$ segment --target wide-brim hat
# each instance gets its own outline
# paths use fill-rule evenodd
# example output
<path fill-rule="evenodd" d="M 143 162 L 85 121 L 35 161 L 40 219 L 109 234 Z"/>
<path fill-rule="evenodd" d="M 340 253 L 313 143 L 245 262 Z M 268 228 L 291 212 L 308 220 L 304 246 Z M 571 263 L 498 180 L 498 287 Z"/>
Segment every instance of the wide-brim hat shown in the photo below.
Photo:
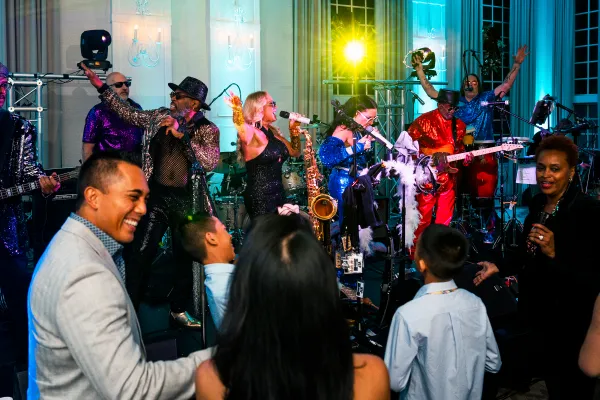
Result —
<path fill-rule="evenodd" d="M 188 76 L 178 85 L 172 83 L 168 83 L 168 86 L 174 91 L 179 90 L 183 92 L 189 96 L 201 102 L 201 108 L 207 110 L 211 110 L 211 108 L 205 103 L 208 91 L 207 86 L 201 81 L 195 78 Z"/>
<path fill-rule="evenodd" d="M 444 89 L 440 89 L 437 98 L 434 100 L 440 103 L 445 104 L 449 104 L 456 107 L 459 103 L 460 96 L 460 92 L 456 90 Z"/>

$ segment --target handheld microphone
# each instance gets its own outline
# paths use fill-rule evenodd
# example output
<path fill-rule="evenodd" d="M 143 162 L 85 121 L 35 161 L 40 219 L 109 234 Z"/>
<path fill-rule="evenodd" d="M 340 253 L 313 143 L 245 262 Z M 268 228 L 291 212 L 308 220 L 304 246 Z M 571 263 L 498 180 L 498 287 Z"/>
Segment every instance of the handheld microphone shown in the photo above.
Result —
<path fill-rule="evenodd" d="M 385 137 L 381 135 L 377 129 L 372 126 L 368 126 L 364 128 L 365 132 L 375 138 L 379 143 L 383 145 L 389 150 L 393 149 L 393 144 L 388 141 Z"/>
<path fill-rule="evenodd" d="M 502 101 L 494 101 L 490 102 L 486 101 L 481 101 L 480 104 L 482 106 L 486 106 L 503 105 L 507 105 L 509 104 L 509 100 L 506 100 Z"/>
<path fill-rule="evenodd" d="M 421 105 L 425 105 L 425 103 L 420 97 L 420 96 L 413 91 L 409 89 L 408 91 L 411 95 L 412 93 L 413 98 L 418 101 Z"/>
<path fill-rule="evenodd" d="M 293 112 L 281 111 L 280 110 L 279 116 L 283 118 L 297 121 L 304 124 L 311 124 L 312 122 L 309 118 L 305 117 L 298 113 Z"/>
<path fill-rule="evenodd" d="M 469 81 L 467 84 L 467 87 L 464 88 L 464 91 L 467 92 L 471 92 L 473 91 L 473 87 L 471 85 Z"/>

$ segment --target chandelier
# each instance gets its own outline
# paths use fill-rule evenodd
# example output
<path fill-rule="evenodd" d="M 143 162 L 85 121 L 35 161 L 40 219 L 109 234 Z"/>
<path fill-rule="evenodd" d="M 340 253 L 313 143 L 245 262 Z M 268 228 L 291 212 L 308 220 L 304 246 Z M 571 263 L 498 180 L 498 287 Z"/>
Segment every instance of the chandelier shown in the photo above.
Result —
<path fill-rule="evenodd" d="M 236 70 L 240 71 L 247 70 L 252 64 L 254 60 L 254 36 L 245 37 L 241 34 L 242 26 L 245 21 L 243 8 L 239 5 L 237 0 L 234 0 L 234 12 L 235 30 L 234 35 L 228 34 L 227 39 L 227 59 L 226 66 L 228 70 Z"/>
<path fill-rule="evenodd" d="M 160 60 L 160 52 L 162 36 L 162 29 L 158 28 L 157 36 L 155 41 L 148 33 L 147 37 L 147 41 L 140 41 L 138 38 L 138 33 L 139 27 L 135 24 L 133 38 L 128 50 L 128 62 L 134 67 L 144 66 L 150 68 L 156 67 Z M 143 16 L 147 16 L 151 15 L 148 8 L 149 0 L 136 0 L 136 14 Z"/>

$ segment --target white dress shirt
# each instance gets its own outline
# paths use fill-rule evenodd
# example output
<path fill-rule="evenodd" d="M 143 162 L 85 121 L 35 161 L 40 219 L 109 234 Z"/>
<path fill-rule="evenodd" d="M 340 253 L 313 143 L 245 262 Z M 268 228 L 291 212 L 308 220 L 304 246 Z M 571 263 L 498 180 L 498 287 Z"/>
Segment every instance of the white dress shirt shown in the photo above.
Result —
<path fill-rule="evenodd" d="M 205 272 L 205 284 L 207 296 L 207 300 L 211 314 L 217 330 L 220 328 L 221 322 L 225 312 L 229 296 L 229 288 L 232 275 L 235 267 L 233 264 L 223 263 L 204 264 Z"/>
<path fill-rule="evenodd" d="M 456 283 L 452 281 L 427 284 L 418 291 L 414 299 L 398 309 L 393 318 L 385 354 L 385 363 L 389 371 L 391 388 L 400 393 L 400 399 L 463 400 L 480 400 L 482 395 L 484 371 L 495 373 L 499 371 L 501 364 L 498 348 L 484 305 L 478 297 L 462 289 L 457 289 Z"/>

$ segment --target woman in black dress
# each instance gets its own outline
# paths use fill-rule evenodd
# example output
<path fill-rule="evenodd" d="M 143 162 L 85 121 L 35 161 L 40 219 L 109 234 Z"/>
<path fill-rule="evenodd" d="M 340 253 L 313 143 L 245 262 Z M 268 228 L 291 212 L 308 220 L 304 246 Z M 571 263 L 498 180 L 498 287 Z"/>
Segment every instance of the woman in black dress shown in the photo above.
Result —
<path fill-rule="evenodd" d="M 585 376 L 578 367 L 578 355 L 593 313 L 594 302 L 600 291 L 600 271 L 597 248 L 600 242 L 600 202 L 582 193 L 576 182 L 575 170 L 578 160 L 578 149 L 571 140 L 563 136 L 552 136 L 541 141 L 536 153 L 536 179 L 541 192 L 531 200 L 529 215 L 525 219 L 524 230 L 525 236 L 521 245 L 517 272 L 508 265 L 500 267 L 504 275 L 519 272 L 519 312 L 532 335 L 529 348 L 531 361 L 539 365 L 551 399 L 593 399 L 595 380 Z M 482 262 L 483 268 L 475 278 L 475 285 L 500 270 L 493 263 Z"/>
<path fill-rule="evenodd" d="M 295 157 L 300 156 L 300 142 L 298 124 L 290 119 L 290 126 L 291 142 L 284 138 L 276 127 L 271 125 L 276 119 L 276 103 L 267 92 L 260 91 L 248 95 L 242 107 L 239 97 L 231 94 L 227 102 L 234 110 L 234 124 L 238 132 L 238 162 L 245 163 L 247 174 L 247 185 L 244 195 L 244 201 L 247 212 L 251 219 L 264 214 L 274 212 L 286 202 L 282 180 L 282 165 L 290 156 Z"/>

